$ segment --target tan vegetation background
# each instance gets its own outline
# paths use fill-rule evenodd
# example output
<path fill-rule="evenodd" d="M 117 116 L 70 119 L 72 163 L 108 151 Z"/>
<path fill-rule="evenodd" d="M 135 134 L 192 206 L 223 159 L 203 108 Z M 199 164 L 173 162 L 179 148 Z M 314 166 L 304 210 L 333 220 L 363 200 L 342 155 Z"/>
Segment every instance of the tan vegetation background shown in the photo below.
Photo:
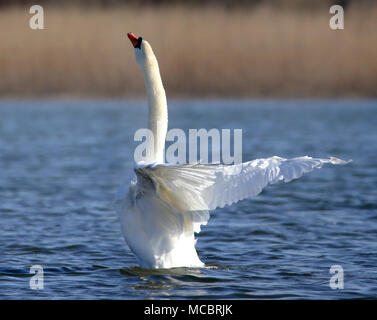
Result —
<path fill-rule="evenodd" d="M 329 6 L 312 9 L 296 9 L 289 7 L 268 5 L 234 8 L 215 6 L 112 6 L 108 8 L 98 7 L 55 7 L 45 6 L 45 30 L 30 30 L 29 25 L 29 7 L 0 7 L 0 97 L 136 97 L 144 95 L 144 86 L 141 73 L 137 68 L 132 47 L 125 34 L 131 31 L 151 42 L 158 59 L 164 83 L 169 97 L 377 97 L 377 6 L 360 7 L 352 4 L 345 11 L 345 30 L 334 31 L 329 28 Z"/>

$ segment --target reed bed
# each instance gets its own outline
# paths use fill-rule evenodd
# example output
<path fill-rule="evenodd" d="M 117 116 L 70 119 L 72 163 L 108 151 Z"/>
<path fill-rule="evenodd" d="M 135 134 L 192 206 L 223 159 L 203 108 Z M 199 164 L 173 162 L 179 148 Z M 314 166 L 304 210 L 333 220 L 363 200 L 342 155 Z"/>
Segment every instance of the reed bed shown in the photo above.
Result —
<path fill-rule="evenodd" d="M 169 97 L 377 97 L 377 7 L 362 9 L 350 6 L 345 13 L 345 30 L 332 31 L 329 27 L 329 10 L 286 10 L 266 6 L 228 10 L 218 7 L 125 7 L 105 9 L 95 8 L 88 9 L 72 7 L 45 7 L 45 30 L 30 30 L 29 25 L 30 15 L 27 8 L 15 8 L 1 9 L 0 16 L 0 97 L 82 97 L 97 98 L 138 97 L 144 95 L 144 83 L 133 56 L 133 49 L 125 34 L 130 31 L 142 36 L 151 43 L 158 58 L 163 79 Z"/>

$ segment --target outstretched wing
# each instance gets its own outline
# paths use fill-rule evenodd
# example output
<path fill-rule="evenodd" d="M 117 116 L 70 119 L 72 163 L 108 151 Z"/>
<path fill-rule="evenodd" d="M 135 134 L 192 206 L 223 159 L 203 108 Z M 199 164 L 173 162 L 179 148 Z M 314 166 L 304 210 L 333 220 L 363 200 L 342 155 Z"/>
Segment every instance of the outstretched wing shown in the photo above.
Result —
<path fill-rule="evenodd" d="M 162 165 L 142 167 L 137 169 L 136 173 L 144 177 L 149 177 L 153 183 L 157 193 L 160 197 L 181 212 L 213 210 L 218 207 L 222 207 L 259 194 L 268 184 L 272 184 L 282 181 L 287 182 L 300 177 L 305 173 L 309 172 L 316 168 L 321 168 L 323 164 L 327 163 L 334 164 L 346 164 L 346 161 L 332 157 L 328 159 L 312 158 L 308 156 L 288 159 L 275 156 L 270 158 L 260 159 L 235 165 L 209 165 L 203 164 L 171 166 Z"/>
<path fill-rule="evenodd" d="M 241 200 L 258 195 L 268 184 L 274 184 L 281 181 L 286 182 L 299 178 L 304 174 L 312 171 L 316 168 L 321 168 L 323 164 L 327 163 L 334 164 L 345 164 L 348 162 L 332 157 L 328 159 L 312 158 L 307 156 L 289 159 L 285 159 L 280 157 L 274 156 L 274 157 L 263 159 L 259 159 L 237 165 L 229 166 L 223 166 L 219 167 L 216 173 L 216 182 L 204 191 L 203 196 L 209 210 L 230 205 Z"/>

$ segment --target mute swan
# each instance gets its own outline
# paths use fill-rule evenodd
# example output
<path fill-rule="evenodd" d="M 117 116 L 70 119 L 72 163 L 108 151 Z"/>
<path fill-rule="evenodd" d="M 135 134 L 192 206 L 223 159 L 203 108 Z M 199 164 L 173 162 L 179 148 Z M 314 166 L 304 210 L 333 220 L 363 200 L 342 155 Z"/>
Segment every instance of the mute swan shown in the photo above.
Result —
<path fill-rule="evenodd" d="M 145 268 L 204 267 L 196 252 L 194 233 L 200 233 L 200 225 L 205 225 L 209 218 L 209 210 L 230 205 L 243 199 L 258 195 L 266 185 L 281 181 L 288 182 L 327 163 L 336 164 L 344 164 L 348 162 L 335 158 L 326 159 L 312 158 L 307 156 L 290 159 L 286 159 L 276 156 L 264 159 L 259 159 L 235 165 L 221 165 L 200 164 L 170 165 L 164 164 L 164 147 L 168 121 L 166 96 L 161 79 L 157 60 L 149 43 L 131 33 L 127 34 L 132 43 L 137 63 L 143 73 L 149 109 L 149 128 L 154 136 L 154 155 L 149 164 L 135 166 L 133 178 L 128 186 L 121 187 L 116 198 L 116 205 L 124 237 L 128 245 L 136 256 L 140 265 Z"/>

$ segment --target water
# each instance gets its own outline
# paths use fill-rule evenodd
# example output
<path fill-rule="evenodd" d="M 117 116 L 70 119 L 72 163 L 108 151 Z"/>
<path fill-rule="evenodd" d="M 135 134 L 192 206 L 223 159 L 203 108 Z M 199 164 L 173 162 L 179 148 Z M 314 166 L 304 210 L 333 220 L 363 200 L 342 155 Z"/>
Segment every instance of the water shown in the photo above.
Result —
<path fill-rule="evenodd" d="M 202 269 L 142 270 L 123 240 L 113 204 L 114 194 L 132 168 L 134 131 L 146 125 L 146 109 L 143 101 L 88 101 L 84 102 L 38 101 L 1 101 L 0 107 L 0 299 L 134 299 L 157 298 L 326 298 L 377 298 L 377 159 L 377 101 L 170 101 L 170 128 L 243 128 L 243 161 L 275 155 L 293 157 L 307 154 L 318 157 L 336 156 L 345 159 L 353 159 L 353 163 L 343 166 L 327 166 L 291 183 L 270 186 L 258 197 L 213 212 L 209 223 L 200 233 L 197 247 L 200 257 L 208 267 Z M 344 270 L 344 290 L 332 290 L 329 285 L 331 265 L 341 265 Z M 42 265 L 44 269 L 44 290 L 29 289 L 31 265 Z"/>

